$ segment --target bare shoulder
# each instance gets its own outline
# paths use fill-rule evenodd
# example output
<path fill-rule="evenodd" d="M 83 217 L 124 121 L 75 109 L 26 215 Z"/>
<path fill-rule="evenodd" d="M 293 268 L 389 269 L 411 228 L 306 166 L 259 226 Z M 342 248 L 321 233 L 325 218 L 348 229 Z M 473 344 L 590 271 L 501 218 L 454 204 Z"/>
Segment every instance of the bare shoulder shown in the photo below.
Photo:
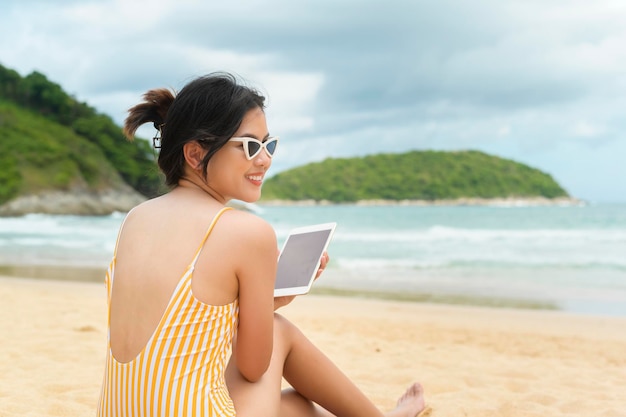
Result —
<path fill-rule="evenodd" d="M 160 239 L 168 235 L 168 241 L 176 240 L 196 242 L 201 240 L 202 235 L 220 209 L 218 205 L 210 206 L 197 204 L 181 199 L 158 197 L 138 205 L 129 212 L 125 221 L 124 234 L 134 237 L 141 236 L 141 239 Z M 219 244 L 232 249 L 242 249 L 251 250 L 269 245 L 276 247 L 276 236 L 272 226 L 265 220 L 252 213 L 236 209 L 225 211 L 215 225 L 212 235 L 218 238 Z"/>
<path fill-rule="evenodd" d="M 132 227 L 137 224 L 140 224 L 146 222 L 153 222 L 155 217 L 159 216 L 159 207 L 162 205 L 158 202 L 158 198 L 153 199 L 145 201 L 141 203 L 133 208 L 126 214 L 125 222 L 125 228 Z"/>
<path fill-rule="evenodd" d="M 248 247 L 263 246 L 270 244 L 276 246 L 276 236 L 273 227 L 265 220 L 251 213 L 235 209 L 225 213 L 220 220 L 221 225 L 220 230 L 228 230 L 229 239 L 232 239 L 236 244 Z"/>

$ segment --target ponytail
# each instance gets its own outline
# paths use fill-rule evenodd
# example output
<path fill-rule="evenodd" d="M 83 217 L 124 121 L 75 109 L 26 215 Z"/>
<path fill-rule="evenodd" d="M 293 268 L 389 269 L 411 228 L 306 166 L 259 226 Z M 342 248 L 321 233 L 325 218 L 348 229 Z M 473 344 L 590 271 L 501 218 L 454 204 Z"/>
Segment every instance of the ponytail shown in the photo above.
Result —
<path fill-rule="evenodd" d="M 133 140 L 136 130 L 142 125 L 146 123 L 152 122 L 156 129 L 160 131 L 164 123 L 169 108 L 175 98 L 173 93 L 169 90 L 162 88 L 150 90 L 143 95 L 144 102 L 137 105 L 129 109 L 127 118 L 126 118 L 123 131 L 125 135 L 129 140 Z"/>

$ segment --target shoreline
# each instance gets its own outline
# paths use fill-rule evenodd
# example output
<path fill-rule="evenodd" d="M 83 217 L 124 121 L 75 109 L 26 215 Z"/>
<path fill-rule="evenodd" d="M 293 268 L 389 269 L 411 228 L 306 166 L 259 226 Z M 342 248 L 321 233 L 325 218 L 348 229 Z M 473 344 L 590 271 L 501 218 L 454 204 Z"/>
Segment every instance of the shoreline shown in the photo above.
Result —
<path fill-rule="evenodd" d="M 331 265 L 311 289 L 311 294 L 346 298 L 387 300 L 415 304 L 431 304 L 487 307 L 495 309 L 509 309 L 555 311 L 599 317 L 626 317 L 626 291 L 608 292 L 600 287 L 586 290 L 579 284 L 571 286 L 529 285 L 521 285 L 515 270 L 500 270 L 495 276 L 493 272 L 485 271 L 462 276 L 450 271 L 439 274 L 429 274 L 409 270 L 379 269 L 372 271 L 335 268 Z M 24 277 L 41 280 L 103 283 L 110 258 L 96 263 L 85 264 L 50 261 L 29 262 L 37 259 L 26 258 L 22 261 L 0 260 L 0 275 L 20 278 Z M 620 273 L 611 276 L 603 275 L 604 279 L 620 279 Z M 581 277 L 568 275 L 575 283 Z"/>
<path fill-rule="evenodd" d="M 139 194 L 129 191 L 109 191 L 103 192 L 47 192 L 35 195 L 25 195 L 0 205 L 0 217 L 18 217 L 30 214 L 38 214 L 92 216 L 105 216 L 116 212 L 125 213 L 147 199 Z M 470 198 L 427 200 L 387 200 L 383 199 L 361 200 L 346 202 L 333 202 L 326 200 L 261 200 L 254 203 L 248 203 L 240 201 L 231 201 L 228 205 L 238 209 L 254 212 L 257 208 L 276 206 L 362 206 L 381 206 L 460 207 L 476 206 L 497 207 L 534 207 L 557 206 L 567 207 L 588 205 L 589 202 L 571 197 L 562 197 L 551 199 L 543 197 L 510 197 L 508 198 Z"/>
<path fill-rule="evenodd" d="M 126 212 L 147 199 L 129 186 L 125 185 L 120 187 L 97 191 L 77 189 L 68 191 L 52 190 L 46 190 L 38 193 L 22 195 L 0 205 L 0 217 L 13 217 L 34 214 L 97 216 L 109 215 L 116 212 Z"/>
<path fill-rule="evenodd" d="M 66 281 L 84 283 L 104 283 L 107 267 L 103 267 L 71 265 L 16 265 L 0 264 L 0 276 L 15 278 L 25 278 L 37 280 L 62 281 Z"/>
<path fill-rule="evenodd" d="M 495 297 L 476 295 L 448 294 L 429 292 L 412 292 L 414 291 L 403 292 L 379 290 L 353 289 L 318 285 L 311 289 L 310 294 L 320 296 L 341 297 L 410 303 L 421 304 L 438 304 L 450 306 L 482 307 L 484 308 L 553 311 L 569 312 L 562 309 L 555 303 L 544 301 L 532 300 L 523 298 Z"/>
<path fill-rule="evenodd" d="M 431 292 L 405 291 L 340 287 L 318 284 L 312 288 L 310 294 L 317 296 L 338 297 L 398 302 L 417 304 L 437 304 L 453 306 L 471 306 L 498 309 L 509 309 L 555 311 L 568 312 L 552 302 L 520 298 L 475 295 L 450 294 Z M 12 265 L 0 264 L 0 276 L 8 278 L 63 282 L 92 283 L 104 283 L 106 267 L 63 265 Z"/>
<path fill-rule="evenodd" d="M 543 197 L 508 197 L 506 198 L 470 198 L 427 200 L 387 200 L 383 199 L 365 200 L 359 200 L 351 202 L 333 202 L 326 200 L 261 200 L 254 204 L 259 207 L 268 206 L 339 206 L 344 205 L 367 206 L 422 206 L 426 207 L 451 206 L 477 206 L 500 207 L 526 207 L 563 206 L 567 207 L 574 206 L 584 206 L 588 204 L 586 201 L 571 197 L 561 197 L 552 199 Z"/>

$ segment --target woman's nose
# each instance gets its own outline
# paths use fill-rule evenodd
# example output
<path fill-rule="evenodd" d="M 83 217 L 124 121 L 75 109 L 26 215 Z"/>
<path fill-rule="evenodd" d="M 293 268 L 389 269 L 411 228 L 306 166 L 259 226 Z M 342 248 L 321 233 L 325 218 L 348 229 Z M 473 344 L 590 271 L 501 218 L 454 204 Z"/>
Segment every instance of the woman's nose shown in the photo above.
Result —
<path fill-rule="evenodd" d="M 254 162 L 256 165 L 269 167 L 271 163 L 271 158 L 264 149 L 254 158 Z"/>

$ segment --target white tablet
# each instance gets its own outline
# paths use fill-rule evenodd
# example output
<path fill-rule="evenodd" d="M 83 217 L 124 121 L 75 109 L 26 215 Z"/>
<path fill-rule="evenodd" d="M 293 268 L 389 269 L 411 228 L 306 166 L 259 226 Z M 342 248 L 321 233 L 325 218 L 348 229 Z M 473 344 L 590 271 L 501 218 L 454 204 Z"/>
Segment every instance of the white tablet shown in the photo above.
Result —
<path fill-rule="evenodd" d="M 310 289 L 320 265 L 322 254 L 326 251 L 335 229 L 337 223 L 326 223 L 296 228 L 290 232 L 284 243 L 278 259 L 278 266 L 274 292 L 274 296 L 298 295 L 307 293 Z"/>

